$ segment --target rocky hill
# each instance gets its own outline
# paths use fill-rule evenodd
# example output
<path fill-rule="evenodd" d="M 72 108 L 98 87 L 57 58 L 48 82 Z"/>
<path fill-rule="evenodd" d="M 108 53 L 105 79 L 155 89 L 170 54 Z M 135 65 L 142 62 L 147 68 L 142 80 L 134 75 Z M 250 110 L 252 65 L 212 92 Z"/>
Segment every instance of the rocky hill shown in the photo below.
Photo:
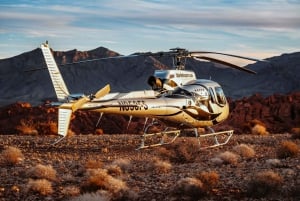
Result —
<path fill-rule="evenodd" d="M 229 118 L 224 122 L 214 127 L 215 131 L 234 129 L 236 133 L 251 133 L 253 126 L 258 123 L 262 125 L 266 128 L 267 132 L 274 133 L 290 133 L 295 128 L 300 128 L 300 92 L 286 95 L 276 94 L 265 98 L 258 94 L 256 94 L 248 98 L 233 100 L 229 99 L 230 108 L 231 112 Z M 57 108 L 42 106 L 33 107 L 28 103 L 16 103 L 0 108 L 0 134 L 23 134 L 27 132 L 30 134 L 34 133 L 44 135 L 57 133 Z M 129 117 L 114 115 L 103 115 L 100 124 L 96 125 L 100 115 L 96 112 L 78 111 L 72 115 L 72 120 L 69 128 L 76 134 L 113 134 L 132 133 L 137 134 L 141 133 L 145 122 L 145 118 L 133 118 L 129 125 Z"/>
<path fill-rule="evenodd" d="M 258 75 L 252 75 L 232 69 L 216 68 L 213 63 L 188 60 L 186 68 L 195 71 L 198 78 L 212 79 L 218 82 L 223 86 L 226 96 L 235 99 L 246 97 L 259 93 L 264 96 L 268 96 L 275 93 L 286 94 L 291 92 L 300 91 L 300 52 L 296 53 L 286 54 L 277 57 L 269 58 L 270 63 L 257 63 L 247 66 L 251 69 L 257 71 Z M 171 58 L 158 58 L 141 56 L 113 59 L 108 59 L 86 63 L 82 63 L 74 65 L 69 65 L 60 67 L 62 73 L 66 83 L 71 93 L 82 93 L 89 94 L 94 92 L 108 83 L 111 84 L 112 91 L 125 92 L 131 90 L 136 90 L 149 89 L 147 82 L 148 77 L 153 74 L 154 70 L 168 68 L 173 65 Z M 55 94 L 51 82 L 50 77 L 47 70 L 27 71 L 36 68 L 46 67 L 40 48 L 36 49 L 11 58 L 0 60 L 0 106 L 2 106 L 19 101 L 25 101 L 34 104 L 39 104 L 46 100 L 51 100 L 55 99 Z M 76 50 L 64 52 L 54 51 L 53 53 L 58 64 L 90 59 L 118 56 L 120 54 L 102 47 L 93 50 L 84 52 Z"/>

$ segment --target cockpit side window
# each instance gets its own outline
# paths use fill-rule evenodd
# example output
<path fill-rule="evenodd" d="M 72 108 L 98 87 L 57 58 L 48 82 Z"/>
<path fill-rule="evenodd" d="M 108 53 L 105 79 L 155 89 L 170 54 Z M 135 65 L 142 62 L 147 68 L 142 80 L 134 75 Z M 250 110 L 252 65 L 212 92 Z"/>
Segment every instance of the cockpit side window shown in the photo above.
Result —
<path fill-rule="evenodd" d="M 215 87 L 216 96 L 217 98 L 217 102 L 222 105 L 225 105 L 226 104 L 226 100 L 225 96 L 221 87 Z"/>
<path fill-rule="evenodd" d="M 216 103 L 216 100 L 214 90 L 211 88 L 209 88 L 209 92 L 211 101 L 214 103 Z"/>
<path fill-rule="evenodd" d="M 192 94 L 188 91 L 179 87 L 175 89 L 172 94 L 175 95 L 181 95 L 188 96 L 192 96 Z"/>
<path fill-rule="evenodd" d="M 179 87 L 175 88 L 172 92 L 171 90 L 166 96 L 167 97 L 178 98 L 182 98 L 183 96 L 187 97 L 192 98 L 192 94 L 188 91 Z"/>

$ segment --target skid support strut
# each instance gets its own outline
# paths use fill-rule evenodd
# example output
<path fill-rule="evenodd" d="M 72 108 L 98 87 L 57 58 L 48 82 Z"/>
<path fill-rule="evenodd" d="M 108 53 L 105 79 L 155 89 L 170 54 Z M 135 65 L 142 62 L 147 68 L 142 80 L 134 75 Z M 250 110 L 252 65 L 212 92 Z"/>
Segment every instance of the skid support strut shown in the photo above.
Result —
<path fill-rule="evenodd" d="M 206 134 L 198 135 L 196 128 L 195 131 L 196 137 L 198 138 L 199 144 L 200 145 L 200 149 L 204 149 L 216 147 L 224 145 L 228 143 L 233 134 L 234 130 L 223 131 L 219 132 L 214 132 L 213 129 L 209 128 L 210 132 L 211 131 L 213 132 L 211 133 Z M 206 139 L 206 141 L 208 144 L 204 146 L 202 146 L 202 142 L 201 138 Z M 212 142 L 214 143 L 210 144 L 212 140 Z"/>
<path fill-rule="evenodd" d="M 181 131 L 179 130 L 168 130 L 168 128 L 161 132 L 152 133 L 148 133 L 149 129 L 155 125 L 159 125 L 158 122 L 154 121 L 148 125 L 144 130 L 144 132 L 142 136 L 141 137 L 141 143 L 137 150 L 147 148 L 159 146 L 173 143 L 181 133 Z M 197 128 L 194 128 L 195 137 L 198 139 L 200 151 L 202 149 L 212 148 L 224 145 L 228 143 L 233 134 L 234 130 L 231 130 L 219 132 L 215 132 L 212 128 L 208 127 L 206 128 L 212 133 L 198 135 L 198 131 Z M 147 145 L 146 143 L 147 140 Z"/>
<path fill-rule="evenodd" d="M 169 144 L 175 141 L 176 139 L 180 134 L 180 130 L 170 130 L 169 132 L 167 127 L 164 131 L 155 133 L 147 133 L 150 128 L 157 124 L 156 122 L 152 122 L 152 123 L 148 125 L 145 129 L 143 134 L 141 137 L 141 144 L 137 149 L 137 150 L 147 148 L 159 146 Z M 146 146 L 146 141 L 147 139 L 151 142 L 147 145 Z M 156 142 L 153 142 L 154 141 Z"/>

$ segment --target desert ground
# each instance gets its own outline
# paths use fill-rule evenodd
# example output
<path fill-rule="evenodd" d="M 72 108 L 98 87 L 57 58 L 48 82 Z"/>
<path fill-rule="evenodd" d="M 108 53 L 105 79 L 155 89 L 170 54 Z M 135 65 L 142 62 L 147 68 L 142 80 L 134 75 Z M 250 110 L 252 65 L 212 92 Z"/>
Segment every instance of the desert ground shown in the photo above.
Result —
<path fill-rule="evenodd" d="M 262 136 L 250 134 L 233 135 L 228 144 L 221 147 L 199 150 L 199 145 L 196 138 L 187 136 L 178 138 L 174 143 L 160 147 L 136 150 L 140 142 L 140 136 L 127 134 L 117 135 L 76 135 L 67 138 L 55 145 L 51 145 L 55 140 L 55 136 L 9 135 L 0 135 L 0 200 L 72 200 L 191 200 L 300 200 L 300 161 L 299 150 L 300 140 L 288 133 L 283 134 L 271 134 Z"/>

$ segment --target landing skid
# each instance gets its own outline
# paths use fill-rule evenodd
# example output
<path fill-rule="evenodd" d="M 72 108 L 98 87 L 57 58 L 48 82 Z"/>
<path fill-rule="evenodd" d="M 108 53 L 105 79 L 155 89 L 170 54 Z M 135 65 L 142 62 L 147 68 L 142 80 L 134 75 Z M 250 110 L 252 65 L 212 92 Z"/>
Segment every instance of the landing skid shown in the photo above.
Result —
<path fill-rule="evenodd" d="M 165 145 L 173 143 L 180 134 L 180 130 L 170 130 L 169 132 L 167 127 L 164 131 L 155 133 L 147 133 L 150 128 L 157 124 L 156 122 L 153 122 L 145 128 L 144 133 L 141 137 L 141 144 L 136 150 L 142 149 L 159 146 Z M 154 138 L 159 141 L 158 143 L 154 143 L 147 145 L 145 145 L 147 139 L 149 139 L 151 142 L 150 137 L 153 141 L 153 137 Z"/>
<path fill-rule="evenodd" d="M 201 150 L 202 149 L 213 148 L 215 147 L 222 146 L 228 143 L 233 134 L 234 130 L 229 130 L 227 131 L 215 132 L 207 134 L 198 135 L 196 131 L 195 132 L 198 139 L 199 145 Z M 212 145 L 209 145 L 203 146 L 201 142 L 202 141 L 201 138 L 206 139 L 210 142 L 212 141 Z"/>
<path fill-rule="evenodd" d="M 155 125 L 155 123 L 151 123 L 151 124 L 147 126 L 145 130 L 143 135 L 141 137 L 141 143 L 140 145 L 136 150 L 142 149 L 159 146 L 170 144 L 174 142 L 179 136 L 181 132 L 181 130 L 176 130 L 168 131 L 167 128 L 163 131 L 161 132 L 151 133 L 147 133 L 149 129 Z M 228 143 L 233 134 L 234 130 L 223 131 L 219 132 L 214 132 L 214 130 L 210 128 L 208 128 L 211 132 L 211 133 L 199 135 L 197 129 L 198 128 L 194 128 L 195 137 L 198 139 L 199 145 L 200 150 L 210 148 L 219 147 L 217 146 L 222 146 Z M 205 146 L 201 139 L 205 139 L 206 144 L 211 143 Z M 151 143 L 154 139 L 155 138 L 155 142 L 160 141 L 157 143 Z M 146 145 L 146 140 L 150 141 L 150 143 L 148 141 L 148 145 Z"/>

